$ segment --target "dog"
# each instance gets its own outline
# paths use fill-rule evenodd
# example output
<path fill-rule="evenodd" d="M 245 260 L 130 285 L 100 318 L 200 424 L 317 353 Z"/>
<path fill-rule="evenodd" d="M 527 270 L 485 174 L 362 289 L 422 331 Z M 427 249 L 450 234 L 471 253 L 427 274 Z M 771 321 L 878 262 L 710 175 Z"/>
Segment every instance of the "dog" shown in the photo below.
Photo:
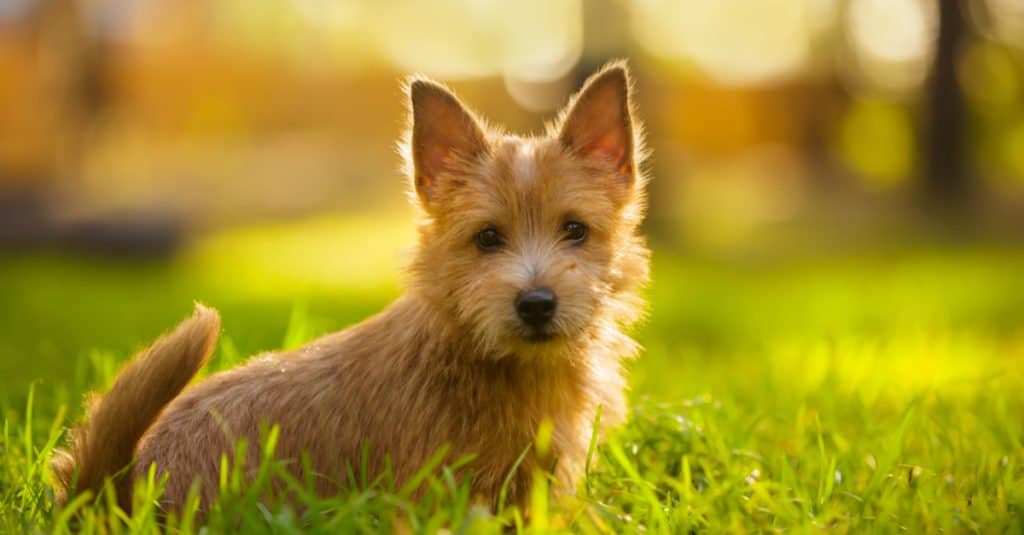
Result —
<path fill-rule="evenodd" d="M 440 448 L 447 447 L 446 462 L 473 456 L 460 471 L 477 501 L 496 508 L 504 486 L 508 504 L 526 505 L 535 472 L 551 473 L 563 491 L 572 492 L 583 473 L 598 414 L 602 429 L 624 421 L 626 410 L 623 362 L 639 353 L 638 345 L 625 333 L 645 311 L 641 294 L 649 276 L 649 251 L 639 229 L 646 206 L 643 139 L 633 110 L 631 77 L 625 62 L 612 62 L 589 78 L 542 136 L 514 136 L 485 124 L 443 85 L 419 76 L 405 83 L 410 109 L 409 129 L 400 146 L 406 162 L 411 200 L 418 208 L 418 242 L 411 259 L 406 292 L 376 316 L 293 351 L 259 355 L 243 365 L 185 387 L 214 351 L 221 324 L 217 311 L 197 304 L 193 315 L 141 353 L 120 372 L 108 393 L 87 403 L 86 418 L 69 433 L 69 450 L 57 452 L 52 463 L 60 501 L 83 491 L 99 492 L 111 479 L 120 507 L 129 511 L 134 480 L 145 477 L 151 465 L 168 476 L 160 507 L 169 511 L 182 508 L 191 487 L 197 481 L 202 510 L 216 500 L 222 454 L 232 458 L 238 439 L 247 439 L 246 470 L 258 466 L 260 429 L 268 424 L 280 426 L 275 453 L 299 476 L 303 454 L 316 474 L 316 491 L 327 496 L 344 488 L 346 468 L 366 462 L 371 473 L 381 473 L 388 465 L 397 484 L 408 481 Z M 552 431 L 547 449 L 531 448 L 543 423 Z"/>

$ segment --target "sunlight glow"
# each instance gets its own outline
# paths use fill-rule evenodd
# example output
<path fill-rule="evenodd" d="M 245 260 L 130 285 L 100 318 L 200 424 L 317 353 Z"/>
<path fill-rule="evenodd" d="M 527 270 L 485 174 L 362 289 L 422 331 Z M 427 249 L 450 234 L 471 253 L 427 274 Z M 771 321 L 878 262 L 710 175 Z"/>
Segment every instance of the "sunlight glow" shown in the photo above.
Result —
<path fill-rule="evenodd" d="M 863 84 L 884 89 L 904 90 L 919 86 L 927 74 L 937 30 L 937 16 L 934 4 L 921 0 L 858 0 L 851 3 L 848 14 L 844 22 L 854 62 L 855 75 Z"/>
<path fill-rule="evenodd" d="M 792 76 L 806 66 L 810 56 L 810 32 L 812 21 L 805 3 L 787 0 L 637 0 L 633 2 L 633 33 L 642 46 L 659 56 L 692 61 L 704 73 L 722 84 L 743 85 Z"/>
<path fill-rule="evenodd" d="M 183 267 L 201 281 L 219 287 L 229 287 L 232 292 L 252 297 L 276 297 L 300 295 L 310 290 L 326 293 L 345 292 L 390 292 L 396 288 L 407 260 L 406 255 L 415 242 L 414 226 L 408 213 L 366 214 L 354 216 L 323 216 L 290 222 L 266 224 L 220 231 L 204 238 L 190 248 L 183 261 Z"/>
<path fill-rule="evenodd" d="M 553 3 L 536 0 L 506 3 L 489 0 L 461 0 L 449 2 L 417 2 L 397 4 L 382 3 L 380 8 L 385 52 L 403 69 L 451 79 L 490 76 L 507 72 L 528 80 L 550 80 L 562 75 L 578 61 L 583 47 L 582 22 L 582 6 L 580 0 L 571 0 Z"/>

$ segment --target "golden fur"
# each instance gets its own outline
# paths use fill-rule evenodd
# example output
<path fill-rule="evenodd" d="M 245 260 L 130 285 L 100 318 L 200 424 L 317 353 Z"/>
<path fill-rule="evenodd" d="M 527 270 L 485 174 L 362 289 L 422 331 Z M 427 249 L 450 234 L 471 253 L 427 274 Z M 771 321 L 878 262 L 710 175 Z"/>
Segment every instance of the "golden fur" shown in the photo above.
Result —
<path fill-rule="evenodd" d="M 407 292 L 380 313 L 351 328 L 318 339 L 297 350 L 258 356 L 241 367 L 219 373 L 178 394 L 210 354 L 220 325 L 216 312 L 200 306 L 192 317 L 126 367 L 104 399 L 92 404 L 86 420 L 71 434 L 71 453 L 58 454 L 53 465 L 63 491 L 98 490 L 106 477 L 114 477 L 122 508 L 130 505 L 130 482 L 146 473 L 152 463 L 171 474 L 163 498 L 166 509 L 180 508 L 193 480 L 201 480 L 200 502 L 208 505 L 216 496 L 221 454 L 230 455 L 238 438 L 258 445 L 261 422 L 280 425 L 277 457 L 294 460 L 307 451 L 318 476 L 318 491 L 327 494 L 338 490 L 348 461 L 357 466 L 366 443 L 371 470 L 382 470 L 388 456 L 399 484 L 412 475 L 443 445 L 450 445 L 448 460 L 476 454 L 466 471 L 477 499 L 495 505 L 502 485 L 521 453 L 533 443 L 540 424 L 549 419 L 554 428 L 549 457 L 530 452 L 512 476 L 508 496 L 512 503 L 523 504 L 534 470 L 555 466 L 555 477 L 570 490 L 581 476 L 596 414 L 601 406 L 603 424 L 615 425 L 625 417 L 623 360 L 637 353 L 637 345 L 623 332 L 643 311 L 637 292 L 647 282 L 649 253 L 637 232 L 644 210 L 645 175 L 639 170 L 643 154 L 638 126 L 633 120 L 628 71 L 624 63 L 613 63 L 592 77 L 542 137 L 516 137 L 485 126 L 443 86 L 419 77 L 408 82 L 412 124 L 403 146 L 415 203 L 421 208 L 418 246 L 411 264 Z M 557 294 L 557 310 L 542 341 L 530 340 L 512 305 L 520 291 L 543 285 Z M 485 252 L 473 243 L 478 232 L 489 225 L 503 237 L 500 251 Z M 568 243 L 563 227 L 568 219 L 581 221 L 590 229 L 583 243 Z M 255 466 L 259 453 L 252 445 L 248 467 Z"/>

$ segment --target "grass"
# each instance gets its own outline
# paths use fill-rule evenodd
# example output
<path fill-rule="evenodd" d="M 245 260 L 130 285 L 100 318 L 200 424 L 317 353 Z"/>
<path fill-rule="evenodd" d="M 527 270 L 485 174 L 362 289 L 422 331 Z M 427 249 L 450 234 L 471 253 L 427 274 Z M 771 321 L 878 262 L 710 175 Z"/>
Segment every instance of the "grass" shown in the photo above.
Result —
<path fill-rule="evenodd" d="M 993 247 L 891 250 L 840 258 L 711 261 L 656 250 L 651 316 L 637 334 L 648 350 L 631 366 L 633 414 L 608 443 L 594 446 L 587 475 L 574 498 L 553 499 L 541 483 L 531 501 L 529 525 L 515 510 L 487 511 L 475 506 L 450 467 L 426 466 L 421 475 L 428 492 L 419 500 L 384 477 L 369 482 L 356 463 L 349 476 L 353 491 L 327 499 L 314 496 L 305 481 L 287 480 L 287 489 L 303 505 L 300 511 L 276 500 L 263 483 L 283 473 L 278 462 L 266 461 L 253 487 L 228 468 L 221 476 L 222 497 L 200 527 L 191 511 L 169 521 L 170 532 L 389 532 L 399 523 L 416 532 L 498 533 L 503 530 L 583 533 L 784 531 L 1005 533 L 1024 531 L 1024 252 Z M 191 245 L 181 256 L 165 261 L 129 262 L 41 253 L 0 257 L 0 402 L 4 420 L 0 448 L 0 528 L 5 532 L 159 532 L 153 501 L 161 485 L 155 476 L 141 487 L 131 518 L 106 505 L 107 497 L 81 497 L 64 511 L 54 509 L 45 462 L 89 388 L 109 383 L 119 361 L 185 315 L 195 297 L 219 308 L 225 317 L 224 335 L 211 369 L 229 367 L 255 351 L 293 345 L 364 318 L 399 293 L 394 252 L 410 238 L 404 225 L 374 225 L 373 242 L 363 236 L 367 222 L 329 219 L 225 232 Z M 267 429 L 262 447 L 273 450 L 274 430 Z"/>

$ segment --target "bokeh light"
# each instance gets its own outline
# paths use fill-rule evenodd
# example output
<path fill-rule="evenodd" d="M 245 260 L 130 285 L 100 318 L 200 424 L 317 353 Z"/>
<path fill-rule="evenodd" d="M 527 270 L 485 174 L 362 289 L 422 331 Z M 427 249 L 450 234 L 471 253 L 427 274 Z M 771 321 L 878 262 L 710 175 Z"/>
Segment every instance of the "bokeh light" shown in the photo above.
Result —
<path fill-rule="evenodd" d="M 724 84 L 744 84 L 768 82 L 798 75 L 807 65 L 810 58 L 810 19 L 806 2 L 788 0 L 636 0 L 633 4 L 633 31 L 640 44 L 656 55 L 690 62 L 703 73 Z"/>
<path fill-rule="evenodd" d="M 897 105 L 876 99 L 861 99 L 851 104 L 840 124 L 838 150 L 847 164 L 867 178 L 872 187 L 885 189 L 895 187 L 908 178 L 913 167 L 915 149 L 912 122 L 908 112 Z"/>
<path fill-rule="evenodd" d="M 847 71 L 856 83 L 872 88 L 891 91 L 906 91 L 919 87 L 927 75 L 932 57 L 932 47 L 937 31 L 936 10 L 933 4 L 925 0 L 858 0 L 850 3 L 844 25 L 851 50 L 850 64 Z"/>

